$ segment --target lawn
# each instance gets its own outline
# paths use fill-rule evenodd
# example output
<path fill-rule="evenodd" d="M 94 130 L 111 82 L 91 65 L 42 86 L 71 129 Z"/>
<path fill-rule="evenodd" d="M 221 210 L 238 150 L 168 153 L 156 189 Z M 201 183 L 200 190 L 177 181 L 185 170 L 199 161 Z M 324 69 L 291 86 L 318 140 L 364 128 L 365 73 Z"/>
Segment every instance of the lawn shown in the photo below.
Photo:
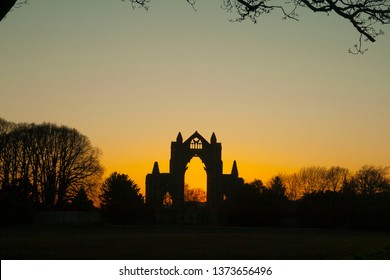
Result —
<path fill-rule="evenodd" d="M 128 259 L 390 259 L 390 233 L 378 232 L 343 230 L 287 228 L 225 228 L 203 227 L 147 227 L 113 226 L 102 225 L 90 227 L 45 227 L 31 226 L 4 228 L 0 228 L 0 259 Z"/>

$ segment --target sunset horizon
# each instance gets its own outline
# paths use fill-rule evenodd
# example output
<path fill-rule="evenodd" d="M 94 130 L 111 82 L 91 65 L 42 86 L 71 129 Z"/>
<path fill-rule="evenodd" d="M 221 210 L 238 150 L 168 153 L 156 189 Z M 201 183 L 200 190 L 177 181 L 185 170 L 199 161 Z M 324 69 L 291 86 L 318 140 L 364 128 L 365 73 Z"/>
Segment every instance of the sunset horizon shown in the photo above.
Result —
<path fill-rule="evenodd" d="M 158 161 L 162 172 L 169 172 L 170 144 L 180 131 L 185 139 L 197 130 L 208 140 L 214 131 L 222 145 L 223 173 L 229 173 L 235 159 L 240 176 L 248 182 L 259 179 L 265 183 L 277 174 L 292 173 L 306 166 L 341 166 L 355 172 L 364 165 L 390 166 L 390 133 L 387 128 L 390 122 L 390 101 L 388 71 L 390 64 L 389 48 L 390 38 L 387 33 L 378 37 L 376 43 L 364 43 L 368 50 L 364 55 L 352 55 L 347 52 L 358 40 L 359 35 L 351 25 L 332 14 L 328 16 L 300 10 L 300 21 L 284 20 L 278 11 L 260 16 L 256 25 L 249 21 L 228 22 L 236 17 L 234 13 L 228 13 L 212 0 L 206 3 L 198 1 L 195 12 L 186 1 L 151 2 L 149 10 L 133 9 L 127 2 L 87 1 L 80 3 L 76 1 L 33 1 L 14 10 L 1 21 L 0 32 L 2 38 L 0 80 L 1 117 L 8 121 L 18 123 L 39 123 L 48 122 L 75 128 L 90 139 L 102 152 L 101 160 L 106 176 L 115 171 L 127 174 L 144 190 L 146 174 L 151 173 L 154 161 Z M 189 171 L 203 180 L 191 184 L 204 185 L 204 176 L 200 162 L 194 166 L 189 165 Z"/>
<path fill-rule="evenodd" d="M 243 178 L 245 183 L 250 183 L 256 180 L 261 180 L 265 185 L 269 185 L 269 181 L 276 176 L 288 176 L 298 172 L 302 169 L 307 168 L 311 168 L 322 167 L 327 169 L 333 167 L 340 167 L 348 169 L 351 176 L 364 166 L 374 166 L 386 168 L 390 166 L 384 162 L 367 162 L 361 161 L 351 167 L 334 162 L 327 164 L 320 160 L 309 162 L 306 164 L 299 165 L 300 160 L 296 160 L 295 165 L 288 166 L 281 163 L 271 166 L 266 164 L 270 159 L 264 159 L 264 163 L 259 163 L 247 162 L 238 155 L 234 156 L 225 154 L 224 149 L 224 141 L 218 137 L 218 134 L 213 131 L 210 135 L 205 135 L 206 140 L 209 141 L 208 137 L 215 133 L 218 141 L 221 141 L 222 147 L 222 151 L 223 173 L 229 174 L 232 170 L 233 162 L 237 162 L 239 176 Z M 166 154 L 166 156 L 158 159 L 151 156 L 142 160 L 141 162 L 135 162 L 128 160 L 115 160 L 111 158 L 107 163 L 107 156 L 101 147 L 95 145 L 93 139 L 90 139 L 93 146 L 99 149 L 101 153 L 100 158 L 104 171 L 102 181 L 112 173 L 116 172 L 128 175 L 140 188 L 143 195 L 145 195 L 145 179 L 147 174 L 151 173 L 153 169 L 153 165 L 157 162 L 161 173 L 169 173 L 170 169 L 169 165 L 171 149 L 170 146 L 176 137 L 171 137 L 171 140 L 160 146 L 165 146 L 164 151 L 157 151 L 159 155 Z M 200 157 L 195 155 L 187 163 L 187 170 L 185 173 L 185 183 L 189 189 L 201 189 L 207 193 L 207 177 L 206 166 Z M 194 133 L 199 133 L 195 129 L 192 133 L 183 136 L 185 140 Z M 51 123 L 50 121 L 45 121 L 41 123 L 31 123 L 38 125 Z M 55 125 L 69 127 L 65 124 L 61 124 L 53 123 Z M 29 124 L 26 121 L 14 124 Z M 78 130 L 76 126 L 68 128 Z M 160 137 L 166 137 L 163 133 Z M 149 150 L 146 146 L 144 151 Z M 11 123 L 11 121 L 2 119 Z M 250 146 L 245 148 L 251 149 Z M 238 157 L 241 161 L 236 160 Z M 141 138 L 139 142 L 143 142 Z M 154 151 L 153 146 L 150 147 Z M 99 185 L 95 186 L 99 189 Z M 179 135 L 182 132 L 178 131 Z M 78 131 L 82 134 L 84 132 Z M 88 135 L 84 135 L 89 138 Z"/>

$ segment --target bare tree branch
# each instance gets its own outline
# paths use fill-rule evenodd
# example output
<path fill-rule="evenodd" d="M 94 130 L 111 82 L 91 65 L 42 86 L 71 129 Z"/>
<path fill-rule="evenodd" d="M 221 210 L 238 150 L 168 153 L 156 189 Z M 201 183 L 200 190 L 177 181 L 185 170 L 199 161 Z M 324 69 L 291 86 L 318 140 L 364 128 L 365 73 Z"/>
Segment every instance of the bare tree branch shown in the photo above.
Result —
<path fill-rule="evenodd" d="M 0 3 L 0 21 L 3 20 L 8 13 L 9 12 L 11 11 L 12 7 L 16 4 L 17 0 L 2 0 Z"/>
<path fill-rule="evenodd" d="M 267 4 L 273 2 L 272 0 L 223 0 L 222 7 L 229 11 L 236 10 L 239 16 L 240 17 L 234 21 L 242 21 L 249 18 L 251 20 L 255 23 L 257 22 L 257 18 L 261 15 L 270 13 L 274 10 L 280 10 L 283 15 L 283 19 L 289 19 L 298 20 L 298 14 L 296 14 L 296 10 L 295 6 L 291 7 L 291 11 L 288 11 L 285 7 L 278 5 L 273 5 Z M 284 4 L 288 4 L 288 2 Z"/>
<path fill-rule="evenodd" d="M 275 11 L 279 11 L 282 15 L 282 19 L 288 19 L 299 20 L 298 8 L 305 8 L 317 13 L 324 13 L 328 14 L 333 13 L 349 21 L 360 36 L 358 42 L 350 52 L 356 54 L 363 53 L 367 50 L 363 48 L 363 42 L 375 42 L 377 37 L 383 33 L 379 26 L 390 24 L 390 0 L 286 0 L 287 2 L 279 0 L 217 0 L 222 2 L 222 8 L 230 12 L 234 11 L 238 14 L 238 18 L 232 21 L 242 21 L 248 19 L 256 23 L 258 19 L 261 15 L 268 14 Z M 18 8 L 27 3 L 28 0 L 2 0 L 0 3 L 0 21 L 14 8 Z M 133 9 L 140 8 L 148 9 L 151 0 L 120 0 L 123 2 L 129 2 Z M 185 0 L 195 11 L 195 5 L 198 0 Z"/>
<path fill-rule="evenodd" d="M 138 8 L 145 8 L 143 9 L 148 10 L 149 6 L 150 0 L 120 0 L 123 2 L 130 2 L 133 9 Z"/>
<path fill-rule="evenodd" d="M 270 13 L 274 10 L 278 10 L 282 12 L 284 19 L 291 19 L 298 20 L 297 8 L 307 8 L 314 12 L 327 13 L 327 14 L 334 13 L 350 22 L 360 35 L 358 43 L 354 46 L 355 50 L 350 52 L 356 54 L 363 53 L 367 50 L 362 48 L 362 43 L 368 41 L 375 42 L 377 37 L 384 33 L 379 27 L 390 23 L 390 1 L 386 0 L 293 0 L 282 5 L 272 4 L 281 2 L 277 0 L 223 0 L 223 8 L 229 11 L 236 10 L 239 16 L 238 21 L 249 19 L 256 23 L 259 16 Z"/>

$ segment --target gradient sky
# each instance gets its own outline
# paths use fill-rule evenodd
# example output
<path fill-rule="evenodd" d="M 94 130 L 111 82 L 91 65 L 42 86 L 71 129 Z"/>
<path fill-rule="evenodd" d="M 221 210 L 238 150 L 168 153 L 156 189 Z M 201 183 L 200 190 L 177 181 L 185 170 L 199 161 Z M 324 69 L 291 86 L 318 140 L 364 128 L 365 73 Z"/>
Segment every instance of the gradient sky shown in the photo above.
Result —
<path fill-rule="evenodd" d="M 277 12 L 260 18 L 257 24 L 227 22 L 236 15 L 220 9 L 221 1 L 198 0 L 196 13 L 185 1 L 152 1 L 149 11 L 138 9 L 133 10 L 129 4 L 118 0 L 29 0 L 30 4 L 12 12 L 0 24 L 0 117 L 13 122 L 50 122 L 75 127 L 103 151 L 102 161 L 107 174 L 114 171 L 128 174 L 139 186 L 144 187 L 145 175 L 151 172 L 154 160 L 159 162 L 161 172 L 169 172 L 170 142 L 175 140 L 180 130 L 185 140 L 196 130 L 209 140 L 214 131 L 218 141 L 222 143 L 222 157 L 224 164 L 224 173 L 230 173 L 233 161 L 237 159 L 239 175 L 248 181 L 258 178 L 264 181 L 279 173 L 293 172 L 304 166 L 320 165 L 325 166 L 340 165 L 353 171 L 365 164 L 390 166 L 390 34 L 379 37 L 377 43 L 368 45 L 369 49 L 364 56 L 349 55 L 347 50 L 357 42 L 358 34 L 348 22 L 333 16 L 319 15 L 301 11 L 299 22 L 282 20 L 282 15 Z M 189 172 L 194 175 L 187 181 L 192 185 L 205 186 L 205 173 L 199 165 L 190 163 Z"/>

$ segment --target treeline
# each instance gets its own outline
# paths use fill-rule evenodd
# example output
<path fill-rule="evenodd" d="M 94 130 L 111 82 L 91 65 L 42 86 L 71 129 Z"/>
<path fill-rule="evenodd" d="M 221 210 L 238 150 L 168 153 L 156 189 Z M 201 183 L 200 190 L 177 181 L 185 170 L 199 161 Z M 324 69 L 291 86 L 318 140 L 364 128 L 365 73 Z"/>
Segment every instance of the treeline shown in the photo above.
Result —
<path fill-rule="evenodd" d="M 292 226 L 315 227 L 328 227 L 332 228 L 339 227 L 390 230 L 390 184 L 388 167 L 366 165 L 353 174 L 347 168 L 335 167 L 328 168 L 322 167 L 306 167 L 293 174 L 276 176 L 267 185 L 259 180 L 244 184 L 234 199 L 228 201 L 226 222 L 231 225 L 244 226 Z"/>
<path fill-rule="evenodd" d="M 0 119 L 0 196 L 1 210 L 0 215 L 4 216 L 4 213 L 12 213 L 2 219 L 18 219 L 18 216 L 26 216 L 30 208 L 51 210 L 68 208 L 84 199 L 83 205 L 91 205 L 89 199 L 103 173 L 103 169 L 99 161 L 100 152 L 98 148 L 92 146 L 90 140 L 75 129 L 48 123 L 40 124 L 16 124 Z"/>
<path fill-rule="evenodd" d="M 40 124 L 16 124 L 0 119 L 0 224 L 12 224 L 31 221 L 34 210 L 95 210 L 92 198 L 98 199 L 102 216 L 106 222 L 121 224 L 144 224 L 153 223 L 155 214 L 153 209 L 148 209 L 138 186 L 125 174 L 113 173 L 101 183 L 103 169 L 99 161 L 100 153 L 99 149 L 93 146 L 87 137 L 81 134 L 75 129 L 48 123 Z M 343 167 L 305 167 L 292 174 L 278 175 L 265 184 L 260 180 L 242 184 L 224 198 L 220 214 L 220 224 L 232 226 L 293 226 L 316 227 L 342 227 L 390 230 L 390 190 L 389 167 L 366 165 L 354 173 Z M 187 185 L 185 192 L 186 200 L 195 210 L 194 203 L 206 200 L 205 193 L 198 190 L 189 190 Z"/>
<path fill-rule="evenodd" d="M 314 193 L 330 191 L 335 192 L 344 192 L 348 191 L 353 193 L 365 195 L 390 191 L 389 177 L 388 179 L 389 167 L 376 166 L 370 165 L 365 165 L 355 173 L 350 172 L 347 168 L 336 166 L 328 168 L 318 166 L 301 168 L 298 172 L 286 175 L 280 175 L 283 180 L 286 190 L 287 197 L 291 200 L 296 200 L 301 198 L 305 195 Z"/>

